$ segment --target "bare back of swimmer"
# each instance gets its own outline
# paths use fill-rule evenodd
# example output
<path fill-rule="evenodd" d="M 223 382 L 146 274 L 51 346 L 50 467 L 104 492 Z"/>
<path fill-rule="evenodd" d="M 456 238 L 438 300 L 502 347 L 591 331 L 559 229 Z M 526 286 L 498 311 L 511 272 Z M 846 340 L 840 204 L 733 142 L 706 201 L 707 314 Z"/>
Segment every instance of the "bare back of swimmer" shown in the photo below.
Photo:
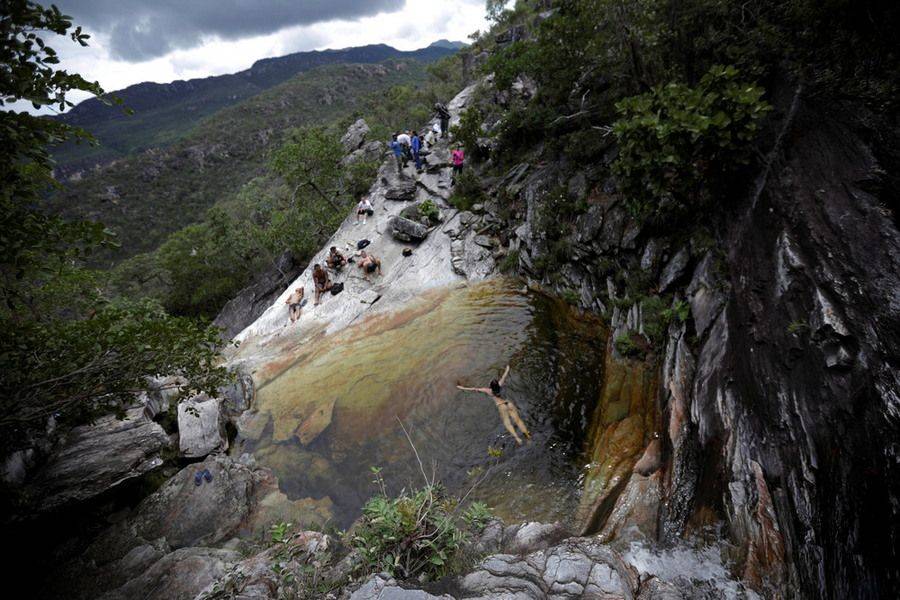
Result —
<path fill-rule="evenodd" d="M 517 432 L 516 426 L 526 438 L 530 438 L 531 434 L 522 420 L 514 403 L 506 399 L 502 398 L 502 387 L 509 373 L 510 368 L 508 364 L 500 380 L 495 379 L 491 381 L 488 388 L 476 388 L 457 385 L 458 390 L 471 391 L 483 393 L 491 397 L 494 401 L 503 424 L 506 429 L 514 438 L 519 445 L 523 443 Z"/>

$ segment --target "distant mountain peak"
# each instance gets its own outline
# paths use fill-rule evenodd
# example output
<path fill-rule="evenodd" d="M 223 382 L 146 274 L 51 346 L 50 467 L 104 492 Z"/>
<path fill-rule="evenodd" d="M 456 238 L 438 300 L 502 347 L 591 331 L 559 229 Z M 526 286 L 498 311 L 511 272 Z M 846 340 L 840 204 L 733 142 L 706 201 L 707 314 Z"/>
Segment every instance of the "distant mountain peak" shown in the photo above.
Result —
<path fill-rule="evenodd" d="M 465 47 L 467 44 L 461 41 L 452 41 L 445 39 L 440 39 L 428 45 L 429 47 L 444 48 L 458 50 Z"/>

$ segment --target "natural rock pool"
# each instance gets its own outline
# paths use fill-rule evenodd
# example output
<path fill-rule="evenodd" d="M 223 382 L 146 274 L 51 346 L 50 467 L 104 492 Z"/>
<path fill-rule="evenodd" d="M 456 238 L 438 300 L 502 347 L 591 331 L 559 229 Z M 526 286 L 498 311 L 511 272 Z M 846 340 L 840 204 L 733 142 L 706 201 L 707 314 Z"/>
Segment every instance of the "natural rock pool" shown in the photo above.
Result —
<path fill-rule="evenodd" d="M 293 500 L 304 500 L 310 522 L 328 520 L 340 527 L 347 527 L 376 489 L 370 467 L 380 467 L 390 492 L 424 483 L 419 465 L 400 423 L 407 429 L 428 473 L 456 493 L 464 494 L 478 481 L 470 496 L 483 500 L 508 522 L 527 520 L 568 521 L 576 515 L 581 487 L 588 422 L 600 394 L 606 333 L 602 321 L 569 308 L 567 304 L 501 279 L 475 285 L 431 291 L 397 312 L 375 316 L 330 336 L 320 335 L 302 343 L 287 330 L 271 342 L 265 354 L 279 358 L 258 365 L 253 375 L 258 389 L 256 410 L 242 419 L 233 453 L 249 452 L 277 475 L 281 489 Z M 457 390 L 456 384 L 483 388 L 510 363 L 511 369 L 504 395 L 516 404 L 533 437 L 521 447 L 505 431 L 493 401 L 487 395 Z"/>

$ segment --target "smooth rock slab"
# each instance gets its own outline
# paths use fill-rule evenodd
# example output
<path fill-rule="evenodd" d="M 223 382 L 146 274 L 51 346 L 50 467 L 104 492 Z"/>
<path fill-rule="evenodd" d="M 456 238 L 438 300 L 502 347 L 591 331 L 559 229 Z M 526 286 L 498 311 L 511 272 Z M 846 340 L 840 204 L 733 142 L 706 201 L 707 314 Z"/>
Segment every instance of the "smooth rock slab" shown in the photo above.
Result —
<path fill-rule="evenodd" d="M 65 436 L 28 488 L 28 493 L 37 499 L 34 507 L 39 511 L 50 510 L 72 502 L 82 501 L 96 496 L 129 479 L 140 476 L 162 465 L 161 451 L 169 445 L 169 437 L 160 425 L 150 420 L 143 406 L 129 409 L 121 420 L 112 415 L 100 418 L 94 424 L 76 427 Z"/>
<path fill-rule="evenodd" d="M 164 556 L 142 574 L 119 588 L 101 596 L 101 600 L 190 600 L 214 581 L 223 576 L 228 569 L 239 561 L 241 557 L 237 552 L 208 548 L 183 548 Z"/>
<path fill-rule="evenodd" d="M 178 422 L 180 450 L 183 456 L 190 458 L 204 457 L 214 452 L 228 450 L 228 442 L 224 425 L 224 416 L 221 400 L 202 395 L 182 402 L 178 405 Z"/>

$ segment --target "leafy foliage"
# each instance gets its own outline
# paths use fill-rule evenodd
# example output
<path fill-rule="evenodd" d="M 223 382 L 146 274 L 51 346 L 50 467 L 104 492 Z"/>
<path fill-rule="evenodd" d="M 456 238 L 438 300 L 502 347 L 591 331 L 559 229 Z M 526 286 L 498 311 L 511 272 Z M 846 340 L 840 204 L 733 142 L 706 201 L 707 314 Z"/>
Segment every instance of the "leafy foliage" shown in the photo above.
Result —
<path fill-rule="evenodd" d="M 656 88 L 649 93 L 624 99 L 616 105 L 621 117 L 612 127 L 619 143 L 619 155 L 613 167 L 633 214 L 660 216 L 683 213 L 702 206 L 709 196 L 709 188 L 721 184 L 725 176 L 733 171 L 734 166 L 748 161 L 760 121 L 772 107 L 762 99 L 763 89 L 739 80 L 739 72 L 733 67 L 714 66 L 695 88 L 675 83 Z"/>
<path fill-rule="evenodd" d="M 462 549 L 472 532 L 480 531 L 491 518 L 490 510 L 483 503 L 473 502 L 459 515 L 460 500 L 447 495 L 440 484 L 428 483 L 421 489 L 409 491 L 403 490 L 395 497 L 388 497 L 380 468 L 371 467 L 380 492 L 365 504 L 362 517 L 349 535 L 351 545 L 360 552 L 361 562 L 357 568 L 364 573 L 385 572 L 404 579 L 419 578 L 433 579 L 450 573 L 461 556 Z"/>
<path fill-rule="evenodd" d="M 453 206 L 461 210 L 470 210 L 473 205 L 483 202 L 486 198 L 480 179 L 473 169 L 469 168 L 456 176 L 452 195 L 448 202 Z"/>
<path fill-rule="evenodd" d="M 5 331 L 0 343 L 0 429 L 5 451 L 26 443 L 35 432 L 43 432 L 51 415 L 61 424 L 75 424 L 123 406 L 136 392 L 148 388 L 148 376 L 180 373 L 187 381 L 185 389 L 213 391 L 227 379 L 227 373 L 217 365 L 218 340 L 216 332 L 189 320 L 170 317 L 156 304 L 146 301 L 110 302 L 101 294 L 98 274 L 84 267 L 84 260 L 102 245 L 111 245 L 109 233 L 99 224 L 83 222 L 69 223 L 40 211 L 41 197 L 51 179 L 47 146 L 72 136 L 87 138 L 87 134 L 66 124 L 11 111 L 0 111 L 0 142 L 5 150 L 0 159 L 0 206 L 3 250 L 0 260 L 0 326 Z M 45 9 L 30 1 L 4 1 L 0 29 L 0 105 L 23 99 L 38 107 L 50 104 L 69 106 L 66 94 L 75 89 L 100 94 L 102 89 L 77 75 L 54 69 L 59 58 L 43 39 L 46 34 L 66 35 L 83 46 L 88 38 L 79 27 L 70 32 L 71 20 L 54 7 Z"/>
<path fill-rule="evenodd" d="M 417 207 L 417 209 L 420 215 L 428 219 L 429 222 L 437 222 L 440 217 L 440 211 L 434 201 L 429 198 L 420 203 Z"/>

